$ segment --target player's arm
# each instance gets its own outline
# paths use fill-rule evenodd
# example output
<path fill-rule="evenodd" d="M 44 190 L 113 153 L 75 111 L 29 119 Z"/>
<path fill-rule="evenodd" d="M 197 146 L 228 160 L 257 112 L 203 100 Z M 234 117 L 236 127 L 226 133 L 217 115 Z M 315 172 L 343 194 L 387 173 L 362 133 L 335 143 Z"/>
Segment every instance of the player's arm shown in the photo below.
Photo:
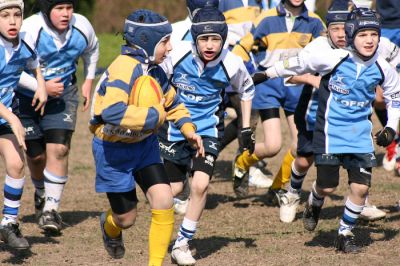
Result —
<path fill-rule="evenodd" d="M 0 117 L 7 121 L 11 128 L 15 136 L 20 147 L 26 150 L 25 137 L 25 130 L 21 123 L 19 119 L 16 115 L 0 102 Z"/>
<path fill-rule="evenodd" d="M 103 121 L 110 124 L 124 127 L 136 131 L 156 130 L 155 129 L 164 122 L 165 118 L 164 102 L 149 108 L 145 107 L 137 107 L 133 105 L 128 105 L 128 100 L 129 96 L 126 89 L 130 88 L 129 85 L 120 80 L 109 80 L 105 82 L 105 94 L 98 93 L 95 100 L 99 102 L 99 104 L 95 103 L 94 115 L 100 115 Z"/>
<path fill-rule="evenodd" d="M 39 67 L 38 67 L 34 69 L 33 68 L 32 72 L 36 79 L 37 83 L 37 88 L 34 95 L 32 102 L 32 106 L 36 106 L 35 111 L 41 110 L 40 111 L 41 115 L 45 114 L 44 113 L 45 103 L 46 105 L 48 95 L 47 94 L 46 88 L 45 81 L 42 75 L 41 71 Z"/>
<path fill-rule="evenodd" d="M 321 76 L 317 75 L 318 76 L 314 75 L 307 73 L 308 74 L 294 76 L 290 78 L 289 78 L 288 82 L 293 84 L 297 84 L 301 85 L 302 84 L 306 84 L 310 85 L 314 88 L 319 88 L 320 83 L 321 79 Z"/>
<path fill-rule="evenodd" d="M 383 96 L 386 103 L 386 107 L 388 115 L 388 119 L 385 127 L 377 132 L 374 137 L 376 144 L 385 147 L 389 145 L 394 139 L 398 125 L 400 117 L 400 79 L 395 69 L 386 62 L 387 61 L 381 62 L 379 58 L 377 63 L 381 63 L 380 65 L 384 73 L 383 77 L 384 79 L 381 85 L 383 92 Z"/>
<path fill-rule="evenodd" d="M 244 62 L 238 62 L 238 69 L 231 78 L 231 84 L 234 89 L 240 94 L 241 101 L 242 123 L 241 136 L 242 134 L 243 147 L 245 150 L 248 149 L 250 153 L 254 153 L 255 141 L 255 137 L 250 126 L 250 121 L 252 101 L 255 93 L 254 83 L 253 85 L 252 79 L 243 63 Z"/>
<path fill-rule="evenodd" d="M 348 56 L 348 52 L 344 50 L 340 49 L 333 50 L 331 49 L 328 50 L 322 49 L 313 52 L 309 52 L 304 49 L 296 56 L 289 58 L 285 60 L 276 62 L 271 66 L 264 71 L 257 72 L 252 75 L 253 81 L 256 85 L 257 84 L 261 83 L 270 78 L 283 77 L 285 78 L 298 75 L 302 75 L 308 73 L 317 73 L 325 74 L 333 70 L 336 65 L 338 64 Z"/>
<path fill-rule="evenodd" d="M 99 43 L 92 26 L 88 20 L 84 17 L 80 17 L 81 26 L 85 33 L 87 41 L 87 46 L 82 55 L 83 64 L 84 64 L 83 68 L 85 80 L 82 85 L 81 89 L 82 96 L 84 100 L 84 103 L 82 111 L 86 111 L 90 105 L 91 93 L 97 64 L 99 57 Z"/>

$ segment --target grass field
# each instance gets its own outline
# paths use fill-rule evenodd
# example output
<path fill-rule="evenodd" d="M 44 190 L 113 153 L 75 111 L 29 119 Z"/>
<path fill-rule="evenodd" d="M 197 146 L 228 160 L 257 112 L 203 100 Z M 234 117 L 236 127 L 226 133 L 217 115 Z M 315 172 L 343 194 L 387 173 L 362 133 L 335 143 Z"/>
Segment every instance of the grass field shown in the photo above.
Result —
<path fill-rule="evenodd" d="M 315 169 L 310 171 L 305 183 L 301 206 L 298 211 L 296 221 L 291 224 L 282 224 L 278 218 L 279 209 L 266 205 L 264 189 L 252 189 L 249 196 L 241 200 L 235 198 L 231 187 L 230 174 L 231 161 L 238 145 L 234 142 L 222 152 L 217 163 L 215 174 L 210 185 L 206 207 L 199 225 L 198 232 L 192 244 L 199 265 L 372 265 L 399 265 L 400 243 L 400 212 L 395 208 L 395 204 L 400 198 L 400 178 L 379 168 L 374 169 L 373 184 L 370 197 L 371 202 L 388 212 L 387 219 L 362 225 L 354 231 L 359 236 L 358 241 L 366 248 L 362 254 L 346 255 L 336 253 L 332 245 L 343 209 L 343 204 L 347 190 L 347 173 L 341 170 L 341 183 L 337 192 L 326 200 L 319 224 L 315 232 L 311 233 L 304 230 L 300 217 L 306 195 L 315 177 Z M 103 247 L 99 226 L 99 214 L 109 207 L 105 195 L 94 193 L 94 165 L 91 150 L 91 135 L 87 128 L 89 114 L 80 112 L 76 132 L 73 138 L 69 169 L 69 180 L 65 189 L 60 211 L 65 223 L 65 228 L 60 236 L 49 236 L 43 234 L 34 221 L 33 190 L 28 171 L 20 212 L 21 229 L 31 245 L 31 251 L 20 253 L 8 249 L 4 243 L 0 243 L 0 264 L 9 265 L 146 265 L 147 255 L 147 238 L 150 221 L 150 209 L 142 193 L 139 193 L 139 216 L 135 226 L 123 233 L 127 251 L 124 259 L 118 260 L 110 259 Z M 120 37 L 109 36 L 100 36 L 102 43 L 102 54 L 99 66 L 105 67 L 113 58 L 112 54 L 118 54 Z M 284 147 L 277 157 L 269 160 L 268 168 L 276 174 L 288 144 L 284 142 Z M 174 239 L 182 217 L 176 216 Z M 287 126 L 283 123 L 284 140 L 288 138 Z M 170 258 L 168 254 L 164 265 L 170 265 Z M 377 155 L 382 155 L 383 149 L 378 148 Z M 4 177 L 4 167 L 0 166 L 1 173 Z M 259 128 L 257 138 L 261 139 L 261 133 Z M 2 189 L 4 180 L 0 182 Z"/>

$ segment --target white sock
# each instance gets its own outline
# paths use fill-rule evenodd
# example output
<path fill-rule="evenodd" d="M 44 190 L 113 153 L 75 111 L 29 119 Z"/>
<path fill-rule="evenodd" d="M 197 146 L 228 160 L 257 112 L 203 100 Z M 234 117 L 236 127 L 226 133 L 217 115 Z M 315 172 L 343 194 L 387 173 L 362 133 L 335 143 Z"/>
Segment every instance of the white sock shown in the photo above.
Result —
<path fill-rule="evenodd" d="M 51 173 L 46 169 L 44 170 L 45 180 L 44 184 L 45 188 L 45 195 L 46 201 L 42 212 L 54 210 L 58 210 L 63 190 L 67 180 L 67 176 L 57 176 Z"/>

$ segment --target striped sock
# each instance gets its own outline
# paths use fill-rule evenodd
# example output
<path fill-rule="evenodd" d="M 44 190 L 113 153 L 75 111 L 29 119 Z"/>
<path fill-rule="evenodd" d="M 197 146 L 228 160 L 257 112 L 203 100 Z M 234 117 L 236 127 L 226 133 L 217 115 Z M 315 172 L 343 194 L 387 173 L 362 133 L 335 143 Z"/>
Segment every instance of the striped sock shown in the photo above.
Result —
<path fill-rule="evenodd" d="M 194 236 L 196 232 L 197 226 L 198 221 L 193 221 L 185 217 L 184 218 L 180 227 L 180 229 L 178 233 L 178 237 L 175 242 L 174 246 L 180 247 L 181 246 L 187 245 L 188 241 L 193 239 Z"/>
<path fill-rule="evenodd" d="M 323 205 L 324 201 L 324 196 L 319 195 L 316 190 L 316 182 L 314 182 L 312 186 L 312 190 L 309 196 L 309 200 L 308 198 L 309 204 L 310 206 L 321 207 Z"/>
<path fill-rule="evenodd" d="M 18 179 L 6 175 L 5 179 L 4 190 L 4 201 L 3 218 L 0 225 L 6 225 L 10 223 L 16 223 L 18 215 L 20 204 L 21 197 L 23 192 L 23 188 L 25 180 L 25 177 Z"/>
<path fill-rule="evenodd" d="M 362 211 L 364 207 L 364 205 L 357 205 L 352 202 L 349 198 L 347 198 L 343 215 L 341 221 L 340 219 L 340 224 L 339 228 L 338 233 L 341 234 L 345 235 L 353 229 L 359 216 Z"/>
<path fill-rule="evenodd" d="M 295 167 L 294 160 L 291 167 L 291 174 L 289 190 L 291 193 L 295 193 L 299 194 L 301 192 L 302 184 L 307 173 L 308 172 L 301 173 L 298 171 L 297 170 Z"/>
<path fill-rule="evenodd" d="M 45 199 L 46 197 L 45 205 L 42 212 L 54 210 L 57 211 L 59 207 L 60 202 L 62 193 L 65 185 L 67 181 L 67 176 L 57 176 L 51 173 L 46 169 L 44 171 L 45 179 L 44 183 L 45 189 Z"/>

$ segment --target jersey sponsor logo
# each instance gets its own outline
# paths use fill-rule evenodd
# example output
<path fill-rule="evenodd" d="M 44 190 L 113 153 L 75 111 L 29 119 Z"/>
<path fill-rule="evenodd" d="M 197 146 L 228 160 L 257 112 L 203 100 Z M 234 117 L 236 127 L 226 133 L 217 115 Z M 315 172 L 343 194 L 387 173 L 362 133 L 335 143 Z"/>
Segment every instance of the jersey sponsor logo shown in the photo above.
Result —
<path fill-rule="evenodd" d="M 73 114 L 69 114 L 65 113 L 63 115 L 65 116 L 63 120 L 64 122 L 68 122 L 72 123 L 73 122 L 72 115 Z"/>
<path fill-rule="evenodd" d="M 360 168 L 360 173 L 365 173 L 363 174 L 371 175 L 371 172 L 367 170 L 364 168 Z"/>
<path fill-rule="evenodd" d="M 391 104 L 392 107 L 395 108 L 399 109 L 400 107 L 400 101 L 392 101 Z"/>
<path fill-rule="evenodd" d="M 214 165 L 214 157 L 210 155 L 207 155 L 206 158 L 205 163 L 213 167 Z"/>
<path fill-rule="evenodd" d="M 11 87 L 7 88 L 1 88 L 0 91 L 0 98 L 6 95 L 6 94 L 13 93 L 13 88 Z"/>
<path fill-rule="evenodd" d="M 111 124 L 107 124 L 103 127 L 102 132 L 104 134 L 110 136 L 116 136 L 126 138 L 134 138 L 143 137 L 147 135 L 150 135 L 150 133 L 143 132 L 139 131 L 135 131 L 121 127 L 117 126 L 109 125 Z"/>
<path fill-rule="evenodd" d="M 35 133 L 34 128 L 35 127 L 30 126 L 29 127 L 25 127 L 25 131 L 26 135 L 30 135 Z"/>
<path fill-rule="evenodd" d="M 396 92 L 396 93 L 390 95 L 390 98 L 393 99 L 400 98 L 400 92 Z"/>
<path fill-rule="evenodd" d="M 349 100 L 339 99 L 335 99 L 335 100 L 343 105 L 347 106 L 348 107 L 365 107 L 369 105 L 371 103 L 368 101 L 357 101 Z"/>
<path fill-rule="evenodd" d="M 348 95 L 350 92 L 343 80 L 345 78 L 338 75 L 337 76 L 331 77 L 328 87 L 331 90 L 338 92 L 338 93 Z"/>
<path fill-rule="evenodd" d="M 202 96 L 196 95 L 183 91 L 182 90 L 180 94 L 183 96 L 183 97 L 193 101 L 199 102 L 204 101 L 202 100 L 206 97 Z"/>
<path fill-rule="evenodd" d="M 246 87 L 250 85 L 251 84 L 251 80 L 252 79 L 248 78 L 243 82 L 242 87 Z"/>
<path fill-rule="evenodd" d="M 218 150 L 217 146 L 217 142 L 209 141 L 208 144 L 209 144 L 209 148 L 211 149 Z"/>
<path fill-rule="evenodd" d="M 176 150 L 172 147 L 177 143 L 173 143 L 169 146 L 166 145 L 160 142 L 159 141 L 159 146 L 161 150 L 174 156 L 175 156 L 176 152 Z"/>
<path fill-rule="evenodd" d="M 191 85 L 190 84 L 187 77 L 188 75 L 187 73 L 183 73 L 180 72 L 176 73 L 177 76 L 178 77 L 174 78 L 173 83 L 175 86 L 176 87 L 182 90 L 189 91 L 195 91 L 195 86 Z"/>

